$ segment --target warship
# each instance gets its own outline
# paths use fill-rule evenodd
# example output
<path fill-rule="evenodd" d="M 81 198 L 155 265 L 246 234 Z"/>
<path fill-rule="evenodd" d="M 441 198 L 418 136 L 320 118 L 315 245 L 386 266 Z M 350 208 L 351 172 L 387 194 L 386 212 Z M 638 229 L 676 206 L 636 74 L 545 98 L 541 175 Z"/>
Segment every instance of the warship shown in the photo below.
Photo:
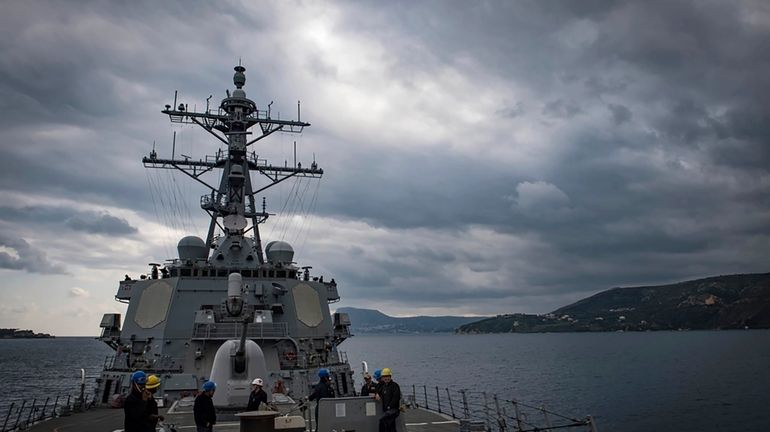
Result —
<path fill-rule="evenodd" d="M 350 334 L 349 317 L 343 313 L 330 313 L 329 304 L 340 300 L 336 280 L 311 275 L 311 266 L 300 266 L 295 262 L 293 246 L 283 240 L 264 243 L 259 227 L 271 216 L 266 210 L 266 199 L 257 195 L 289 179 L 302 177 L 320 178 L 324 172 L 315 161 L 305 166 L 295 160 L 293 164 L 271 165 L 252 149 L 274 133 L 300 133 L 311 124 L 300 120 L 300 106 L 298 101 L 296 121 L 273 118 L 270 103 L 264 110 L 245 95 L 245 66 L 235 66 L 234 90 L 228 90 L 218 107 L 196 112 L 176 100 L 162 110 L 172 123 L 198 125 L 224 145 L 224 149 L 202 159 L 180 158 L 160 158 L 154 148 L 142 161 L 146 168 L 178 170 L 207 188 L 208 193 L 200 197 L 200 207 L 211 217 L 206 237 L 187 236 L 178 241 L 178 256 L 163 264 L 152 263 L 147 274 L 137 279 L 128 276 L 119 283 L 115 299 L 128 304 L 125 319 L 119 314 L 105 314 L 101 322 L 101 340 L 115 351 L 98 380 L 96 403 L 105 404 L 129 389 L 129 378 L 132 371 L 140 370 L 163 377 L 160 392 L 168 403 L 195 393 L 207 379 L 215 381 L 228 390 L 215 393 L 214 400 L 218 406 L 245 406 L 253 377 L 263 377 L 268 394 L 275 387 L 282 387 L 282 392 L 297 399 L 305 398 L 316 381 L 319 368 L 328 368 L 338 396 L 354 396 L 353 372 L 339 346 Z M 218 184 L 211 185 L 203 180 L 202 175 L 221 169 Z M 251 173 L 258 173 L 265 182 L 258 186 Z"/>
<path fill-rule="evenodd" d="M 158 430 L 167 432 L 195 429 L 191 403 L 206 380 L 218 383 L 212 399 L 219 413 L 215 431 L 377 431 L 382 405 L 369 396 L 357 396 L 353 370 L 339 344 L 351 336 L 349 315 L 331 312 L 329 305 L 340 300 L 336 279 L 311 274 L 312 267 L 296 263 L 292 246 L 284 241 L 271 241 L 264 245 L 259 226 L 270 218 L 262 192 L 291 178 L 321 178 L 324 172 L 314 160 L 304 168 L 300 162 L 275 166 L 260 158 L 251 147 L 277 132 L 298 134 L 311 124 L 301 121 L 299 102 L 296 121 L 273 118 L 270 103 L 262 110 L 245 94 L 245 66 L 237 65 L 233 79 L 235 90 L 228 90 L 218 107 L 199 112 L 176 100 L 161 111 L 174 123 L 201 127 L 226 147 L 198 161 L 186 156 L 178 160 L 173 143 L 170 158 L 161 158 L 154 149 L 142 161 L 145 167 L 180 171 L 209 190 L 200 199 L 200 207 L 211 217 L 205 239 L 190 235 L 178 241 L 176 257 L 161 263 L 151 263 L 146 274 L 121 280 L 114 299 L 127 304 L 126 317 L 113 313 L 103 315 L 99 339 L 115 351 L 107 359 L 91 395 L 86 392 L 87 384 L 83 368 L 80 395 L 19 405 L 6 409 L 0 432 L 21 430 L 67 432 L 120 431 L 123 423 L 122 402 L 130 390 L 132 373 L 139 370 L 159 376 L 162 384 L 155 396 L 165 418 Z M 594 419 L 565 416 L 537 406 L 483 392 L 402 383 L 402 415 L 398 416 L 398 432 L 519 431 L 573 428 L 596 432 Z M 318 400 L 318 417 L 313 416 L 307 400 L 322 368 L 329 373 L 337 398 Z M 253 378 L 262 378 L 271 410 L 245 412 Z M 205 183 L 203 175 L 221 170 L 218 185 Z M 251 174 L 257 172 L 265 184 L 256 185 Z"/>

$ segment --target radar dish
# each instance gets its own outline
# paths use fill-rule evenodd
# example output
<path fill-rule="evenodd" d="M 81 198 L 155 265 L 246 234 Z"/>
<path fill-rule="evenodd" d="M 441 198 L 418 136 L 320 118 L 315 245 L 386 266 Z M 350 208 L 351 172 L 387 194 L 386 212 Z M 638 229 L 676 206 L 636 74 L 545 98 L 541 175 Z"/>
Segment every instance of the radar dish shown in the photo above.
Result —
<path fill-rule="evenodd" d="M 272 241 L 266 246 L 265 251 L 268 261 L 272 261 L 274 263 L 282 263 L 287 264 L 293 262 L 294 251 L 292 247 L 289 243 L 282 241 Z"/>
<path fill-rule="evenodd" d="M 206 259 L 208 255 L 208 249 L 205 243 L 201 238 L 194 236 L 186 236 L 179 241 L 177 246 L 179 257 L 180 259 L 185 260 Z"/>

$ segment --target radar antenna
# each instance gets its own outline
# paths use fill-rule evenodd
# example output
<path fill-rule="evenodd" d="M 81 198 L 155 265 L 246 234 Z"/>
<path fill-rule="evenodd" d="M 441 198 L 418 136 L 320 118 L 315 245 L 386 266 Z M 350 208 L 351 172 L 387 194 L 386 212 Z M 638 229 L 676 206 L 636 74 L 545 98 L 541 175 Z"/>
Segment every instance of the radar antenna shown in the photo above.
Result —
<path fill-rule="evenodd" d="M 188 111 L 187 104 L 178 103 L 176 91 L 173 105 L 166 105 L 161 113 L 167 114 L 172 123 L 197 125 L 227 146 L 227 153 L 219 152 L 196 161 L 184 154 L 182 160 L 175 158 L 175 135 L 170 159 L 159 158 L 154 150 L 141 160 L 146 168 L 176 169 L 208 188 L 210 192 L 200 198 L 200 206 L 211 218 L 205 244 L 216 251 L 211 255 L 223 264 L 238 262 L 244 245 L 244 235 L 252 230 L 253 245 L 249 245 L 257 255 L 257 264 L 264 264 L 264 254 L 258 226 L 266 221 L 270 214 L 265 211 L 264 201 L 260 212 L 255 204 L 255 195 L 292 177 L 320 178 L 324 171 L 313 161 L 309 168 L 303 168 L 299 162 L 292 166 L 275 166 L 257 157 L 255 152 L 248 153 L 248 147 L 276 132 L 301 133 L 310 123 L 300 121 L 298 104 L 298 120 L 283 120 L 271 118 L 272 100 L 267 106 L 267 110 L 259 110 L 255 102 L 248 98 L 244 90 L 246 69 L 239 62 L 232 80 L 236 88 L 231 93 L 228 89 L 217 110 L 210 109 L 208 97 L 205 112 Z M 202 180 L 201 176 L 214 169 L 223 169 L 219 185 L 215 187 Z M 250 171 L 256 171 L 268 179 L 268 184 L 254 191 Z M 248 130 L 258 124 L 261 134 L 248 141 L 247 137 L 253 133 Z M 219 239 L 215 232 L 217 228 L 224 233 L 224 239 Z"/>

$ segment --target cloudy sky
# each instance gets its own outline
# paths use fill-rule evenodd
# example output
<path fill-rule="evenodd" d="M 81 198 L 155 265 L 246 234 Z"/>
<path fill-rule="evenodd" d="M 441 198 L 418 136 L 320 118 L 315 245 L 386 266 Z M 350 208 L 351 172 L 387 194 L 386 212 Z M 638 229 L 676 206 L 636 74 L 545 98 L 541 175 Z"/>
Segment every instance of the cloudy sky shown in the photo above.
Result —
<path fill-rule="evenodd" d="M 201 110 L 210 94 L 215 105 L 232 85 L 233 66 L 240 60 L 247 69 L 246 93 L 264 110 L 269 102 L 282 118 L 295 118 L 297 100 L 302 101 L 302 119 L 314 125 L 299 136 L 286 134 L 259 142 L 253 150 L 274 164 L 291 163 L 296 139 L 299 159 L 307 166 L 314 158 L 326 173 L 321 181 L 288 182 L 265 195 L 274 217 L 262 229 L 265 240 L 287 240 L 295 246 L 297 262 L 338 281 L 344 306 L 372 307 L 394 315 L 542 313 L 610 287 L 663 283 L 721 274 L 768 271 L 770 232 L 770 8 L 766 1 L 664 1 L 636 2 L 596 1 L 246 2 L 3 2 L 0 32 L 0 327 L 20 327 L 66 335 L 96 335 L 101 314 L 125 310 L 113 298 L 120 278 L 147 271 L 147 263 L 173 257 L 177 240 L 188 233 L 204 237 L 207 221 L 197 204 L 205 190 L 180 173 L 144 169 L 140 159 L 155 147 L 161 157 L 170 157 L 173 132 L 177 132 L 176 153 L 201 158 L 221 147 L 205 133 L 188 126 L 172 126 L 160 111 L 178 89 L 180 101 Z"/>

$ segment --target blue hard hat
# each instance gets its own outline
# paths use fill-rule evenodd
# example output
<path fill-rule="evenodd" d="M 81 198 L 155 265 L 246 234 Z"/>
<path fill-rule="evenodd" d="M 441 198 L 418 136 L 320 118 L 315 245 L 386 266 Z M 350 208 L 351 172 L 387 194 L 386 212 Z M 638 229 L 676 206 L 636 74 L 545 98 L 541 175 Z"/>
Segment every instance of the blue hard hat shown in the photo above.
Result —
<path fill-rule="evenodd" d="M 329 377 L 330 374 L 328 369 L 324 368 L 320 369 L 319 368 L 318 375 L 321 378 Z"/>
<path fill-rule="evenodd" d="M 147 380 L 147 377 L 144 371 L 139 370 L 139 371 L 134 372 L 131 376 L 131 381 L 137 384 L 141 385 L 145 385 Z"/>
<path fill-rule="evenodd" d="M 381 377 L 382 371 L 381 369 L 378 369 L 374 371 L 373 376 L 375 380 L 379 381 Z"/>
<path fill-rule="evenodd" d="M 211 391 L 216 389 L 216 384 L 212 381 L 206 381 L 203 385 L 202 387 L 203 391 Z"/>

